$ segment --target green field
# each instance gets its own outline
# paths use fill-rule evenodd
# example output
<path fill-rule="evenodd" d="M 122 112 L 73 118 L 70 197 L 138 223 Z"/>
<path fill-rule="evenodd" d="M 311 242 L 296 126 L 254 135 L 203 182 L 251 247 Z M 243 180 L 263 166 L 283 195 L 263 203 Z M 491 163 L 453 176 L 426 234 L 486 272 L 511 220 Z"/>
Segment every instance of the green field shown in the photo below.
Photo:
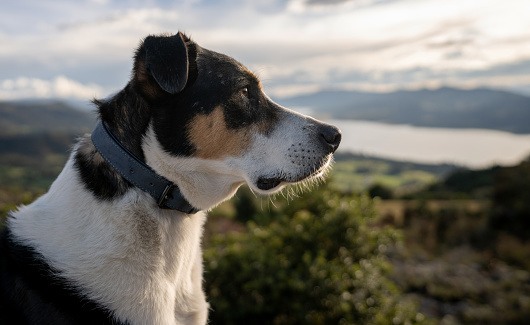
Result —
<path fill-rule="evenodd" d="M 458 167 L 453 165 L 430 165 L 395 161 L 372 157 L 350 154 L 340 154 L 336 156 L 331 175 L 331 182 L 341 190 L 349 192 L 362 192 L 377 184 L 387 187 L 396 193 L 396 195 L 400 195 L 416 191 L 436 182 Z"/>

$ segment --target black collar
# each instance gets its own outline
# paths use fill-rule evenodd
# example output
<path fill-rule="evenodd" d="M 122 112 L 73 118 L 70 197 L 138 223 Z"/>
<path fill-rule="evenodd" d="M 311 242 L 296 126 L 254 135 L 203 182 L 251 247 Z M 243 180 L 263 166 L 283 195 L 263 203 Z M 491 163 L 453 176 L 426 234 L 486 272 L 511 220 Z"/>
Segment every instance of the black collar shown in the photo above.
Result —
<path fill-rule="evenodd" d="M 195 208 L 184 198 L 177 185 L 158 174 L 150 167 L 135 156 L 124 147 L 112 134 L 107 128 L 101 120 L 93 132 L 91 138 L 97 150 L 109 165 L 123 177 L 135 186 L 151 195 L 155 200 L 160 208 L 176 210 L 188 214 L 194 214 L 200 210 Z"/>

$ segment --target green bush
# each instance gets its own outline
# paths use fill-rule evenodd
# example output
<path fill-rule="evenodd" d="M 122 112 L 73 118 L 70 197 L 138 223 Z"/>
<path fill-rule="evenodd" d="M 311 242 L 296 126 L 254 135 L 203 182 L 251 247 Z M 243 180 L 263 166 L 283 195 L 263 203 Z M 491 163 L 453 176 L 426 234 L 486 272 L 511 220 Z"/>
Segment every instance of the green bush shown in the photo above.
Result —
<path fill-rule="evenodd" d="M 384 185 L 376 183 L 371 186 L 368 190 L 368 195 L 372 198 L 379 197 L 382 199 L 391 199 L 393 198 L 393 194 L 392 189 Z"/>
<path fill-rule="evenodd" d="M 490 219 L 490 226 L 492 229 L 503 230 L 524 240 L 528 240 L 530 236 L 530 157 L 516 166 L 503 168 L 496 174 L 495 181 L 495 185 L 492 198 L 492 213 Z"/>
<path fill-rule="evenodd" d="M 212 309 L 211 324 L 413 324 L 425 322 L 423 315 L 417 313 L 414 305 L 400 301 L 400 293 L 396 287 L 386 276 L 391 269 L 383 254 L 397 241 L 397 233 L 393 230 L 375 228 L 369 225 L 376 215 L 372 200 L 365 196 L 358 197 L 348 196 L 329 190 L 319 190 L 267 211 L 258 212 L 254 221 L 248 221 L 246 232 L 222 234 L 214 237 L 205 252 L 206 286 Z"/>

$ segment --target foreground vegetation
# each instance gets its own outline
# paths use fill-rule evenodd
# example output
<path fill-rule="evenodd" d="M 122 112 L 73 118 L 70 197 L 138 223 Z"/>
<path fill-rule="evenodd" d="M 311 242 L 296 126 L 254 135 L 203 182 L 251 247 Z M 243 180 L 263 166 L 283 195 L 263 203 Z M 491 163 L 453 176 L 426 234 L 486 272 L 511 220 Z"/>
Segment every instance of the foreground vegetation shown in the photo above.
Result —
<path fill-rule="evenodd" d="M 303 199 L 296 199 L 288 203 L 279 201 L 275 208 L 259 210 L 256 200 L 240 199 L 251 195 L 243 190 L 236 202 L 237 213 L 255 211 L 252 220 L 246 222 L 243 230 L 213 235 L 205 252 L 206 286 L 212 309 L 212 324 L 424 324 L 429 322 L 413 302 L 402 298 L 401 292 L 388 277 L 391 272 L 391 267 L 386 254 L 399 240 L 399 233 L 390 228 L 374 227 L 377 218 L 373 200 L 366 196 L 344 195 L 340 192 L 327 189 L 321 189 L 304 195 Z"/>
<path fill-rule="evenodd" d="M 405 195 L 402 200 L 382 200 L 347 194 L 331 186 L 302 196 L 289 203 L 275 201 L 273 208 L 243 190 L 230 204 L 214 211 L 212 220 L 232 220 L 219 235 L 213 236 L 207 250 L 207 279 L 216 323 L 244 323 L 265 309 L 265 323 L 289 324 L 296 323 L 334 324 L 339 323 L 371 324 L 380 322 L 386 324 L 429 322 L 445 324 L 526 324 L 530 316 L 530 240 L 528 224 L 530 220 L 530 159 L 517 166 L 503 168 L 497 167 L 482 171 L 458 171 L 423 190 Z M 380 300 L 368 297 L 383 297 L 393 311 L 401 310 L 404 314 L 388 314 L 388 305 L 368 305 Z M 371 309 L 383 318 L 375 318 L 363 313 Z M 374 267 L 367 273 L 361 268 L 364 262 Z M 315 288 L 325 288 L 323 296 L 315 295 Z M 356 278 L 360 275 L 372 274 L 371 278 Z M 343 298 L 354 298 L 350 306 Z"/>
<path fill-rule="evenodd" d="M 240 190 L 234 199 L 211 212 L 205 235 L 205 287 L 212 305 L 212 324 L 262 323 L 267 324 L 524 324 L 530 317 L 530 178 L 530 160 L 509 168 L 496 167 L 481 171 L 454 171 L 454 166 L 422 166 L 404 163 L 396 163 L 365 157 L 338 157 L 335 170 L 328 185 L 288 201 L 281 196 L 273 200 L 254 197 L 248 190 Z M 21 203 L 27 204 L 44 192 L 58 173 L 66 159 L 67 147 L 41 147 L 42 153 L 32 157 L 28 151 L 0 155 L 0 218 Z M 379 197 L 374 199 L 354 192 L 366 192 Z M 68 138 L 59 136 L 60 142 L 66 143 Z M 421 175 L 411 182 L 410 175 Z"/>

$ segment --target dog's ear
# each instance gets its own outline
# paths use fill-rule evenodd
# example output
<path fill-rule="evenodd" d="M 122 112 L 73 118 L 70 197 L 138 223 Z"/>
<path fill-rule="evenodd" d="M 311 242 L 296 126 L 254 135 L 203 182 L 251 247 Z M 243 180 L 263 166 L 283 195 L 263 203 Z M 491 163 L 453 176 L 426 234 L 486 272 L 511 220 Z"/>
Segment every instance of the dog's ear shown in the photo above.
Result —
<path fill-rule="evenodd" d="M 187 83 L 189 66 L 188 61 L 188 50 L 183 35 L 179 32 L 178 34 L 168 37 L 163 37 L 149 36 L 144 40 L 143 45 L 145 56 L 145 66 L 146 72 L 150 74 L 161 88 L 168 93 L 173 94 L 180 93 Z"/>

